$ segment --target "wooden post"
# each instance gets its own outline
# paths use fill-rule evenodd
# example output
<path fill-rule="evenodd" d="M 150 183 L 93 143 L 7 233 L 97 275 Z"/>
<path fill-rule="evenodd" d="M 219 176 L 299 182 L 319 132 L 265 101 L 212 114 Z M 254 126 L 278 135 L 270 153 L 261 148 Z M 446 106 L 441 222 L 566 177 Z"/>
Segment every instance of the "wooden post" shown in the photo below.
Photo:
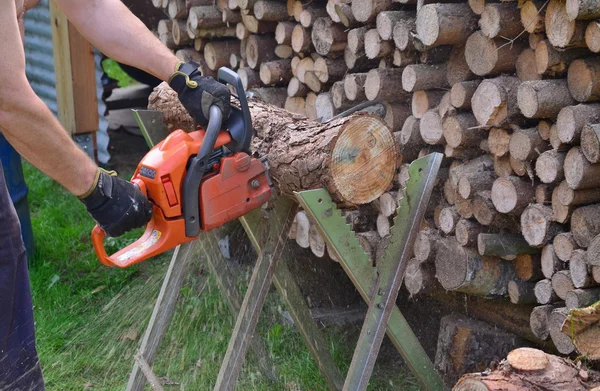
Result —
<path fill-rule="evenodd" d="M 92 45 L 83 38 L 53 1 L 50 1 L 50 10 L 56 83 L 56 91 L 58 103 L 58 116 L 61 123 L 70 135 L 96 132 L 98 129 L 98 116 L 95 74 L 95 65 Z M 71 53 L 77 54 L 71 57 Z"/>

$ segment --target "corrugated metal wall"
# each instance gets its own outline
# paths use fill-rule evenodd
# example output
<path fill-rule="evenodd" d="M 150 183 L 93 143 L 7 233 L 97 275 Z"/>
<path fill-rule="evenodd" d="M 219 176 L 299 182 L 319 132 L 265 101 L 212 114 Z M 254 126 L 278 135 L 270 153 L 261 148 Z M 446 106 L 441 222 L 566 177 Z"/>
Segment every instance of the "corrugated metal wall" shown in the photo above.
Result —
<path fill-rule="evenodd" d="M 25 18 L 25 41 L 26 63 L 26 74 L 32 87 L 37 94 L 48 106 L 53 113 L 57 115 L 57 105 L 51 30 L 48 0 L 41 0 L 37 6 L 27 12 Z M 104 116 L 105 106 L 101 99 L 102 89 L 100 81 L 102 70 L 100 64 L 100 56 L 96 52 L 96 83 L 99 106 L 99 131 L 97 135 L 98 156 L 99 162 L 106 163 L 110 157 L 107 151 L 108 143 L 107 122 Z"/>

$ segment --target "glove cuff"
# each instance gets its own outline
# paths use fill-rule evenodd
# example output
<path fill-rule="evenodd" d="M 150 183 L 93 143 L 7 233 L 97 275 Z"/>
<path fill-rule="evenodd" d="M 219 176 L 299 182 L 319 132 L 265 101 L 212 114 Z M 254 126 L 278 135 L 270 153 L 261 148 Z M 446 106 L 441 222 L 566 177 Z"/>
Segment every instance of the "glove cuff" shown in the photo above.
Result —
<path fill-rule="evenodd" d="M 191 79 L 192 75 L 196 72 L 200 73 L 198 69 L 200 64 L 191 61 L 186 63 L 180 62 L 176 65 L 176 69 L 174 73 L 168 81 L 169 85 L 178 93 L 180 93 L 186 88 L 198 88 L 198 83 Z"/>
<path fill-rule="evenodd" d="M 110 199 L 112 194 L 112 181 L 111 177 L 116 177 L 117 173 L 114 171 L 108 171 L 98 167 L 96 174 L 95 179 L 90 189 L 82 195 L 77 197 L 86 205 L 87 209 L 94 209 L 99 207 L 105 203 L 107 199 Z"/>

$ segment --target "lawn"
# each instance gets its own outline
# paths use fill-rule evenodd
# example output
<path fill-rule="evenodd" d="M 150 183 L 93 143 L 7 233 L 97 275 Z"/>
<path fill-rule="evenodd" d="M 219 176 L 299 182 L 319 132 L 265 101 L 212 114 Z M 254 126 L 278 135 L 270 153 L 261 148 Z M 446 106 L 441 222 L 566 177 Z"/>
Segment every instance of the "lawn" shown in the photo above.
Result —
<path fill-rule="evenodd" d="M 133 361 L 133 357 L 151 313 L 170 255 L 166 254 L 158 258 L 124 270 L 108 268 L 97 262 L 89 236 L 93 223 L 80 203 L 54 182 L 26 163 L 23 171 L 30 189 L 29 198 L 36 249 L 32 260 L 31 273 L 39 355 L 43 366 L 48 391 L 87 390 L 124 390 Z M 183 290 L 169 331 L 160 348 L 154 368 L 156 373 L 178 384 L 164 386 L 166 390 L 210 390 L 215 381 L 219 365 L 225 352 L 234 321 L 213 279 L 198 262 L 194 267 Z M 258 328 L 278 372 L 278 380 L 271 384 L 251 361 L 245 364 L 237 390 L 326 390 L 325 385 L 314 362 L 296 330 L 282 321 L 282 305 L 276 294 L 270 294 Z M 403 367 L 384 367 L 377 372 L 370 390 L 418 390 L 414 380 Z M 357 330 L 326 329 L 326 337 L 335 359 L 343 372 L 350 363 Z M 115 250 L 133 241 L 140 231 L 110 241 L 108 250 Z M 247 278 L 248 272 L 241 274 Z"/>

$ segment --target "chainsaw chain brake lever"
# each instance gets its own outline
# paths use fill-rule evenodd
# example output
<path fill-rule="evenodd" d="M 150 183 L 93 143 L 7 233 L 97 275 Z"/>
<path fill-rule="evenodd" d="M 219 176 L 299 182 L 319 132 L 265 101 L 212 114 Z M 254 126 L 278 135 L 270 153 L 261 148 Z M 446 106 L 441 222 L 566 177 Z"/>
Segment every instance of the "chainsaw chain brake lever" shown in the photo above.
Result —
<path fill-rule="evenodd" d="M 227 128 L 232 138 L 232 143 L 227 147 L 234 153 L 243 151 L 250 154 L 250 146 L 253 135 L 253 131 L 252 122 L 246 95 L 240 76 L 232 70 L 223 66 L 218 71 L 217 77 L 220 82 L 231 85 L 235 88 L 238 100 L 241 108 L 231 107 L 231 113 L 225 124 L 225 128 Z"/>

